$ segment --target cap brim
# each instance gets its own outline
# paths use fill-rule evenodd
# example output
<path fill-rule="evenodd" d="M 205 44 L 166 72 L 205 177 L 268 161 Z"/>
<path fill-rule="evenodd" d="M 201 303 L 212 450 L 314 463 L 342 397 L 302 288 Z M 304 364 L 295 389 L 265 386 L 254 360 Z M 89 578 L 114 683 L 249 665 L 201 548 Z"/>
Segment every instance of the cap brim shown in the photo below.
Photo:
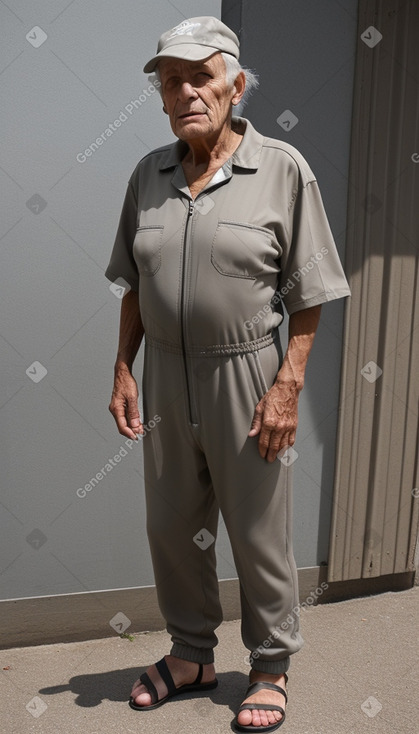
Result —
<path fill-rule="evenodd" d="M 220 49 L 208 46 L 204 46 L 197 44 L 180 44 L 171 46 L 163 52 L 161 52 L 147 62 L 143 69 L 144 73 L 148 73 L 153 72 L 156 66 L 161 59 L 170 57 L 182 59 L 188 61 L 197 61 L 206 59 L 216 53 L 221 53 Z"/>

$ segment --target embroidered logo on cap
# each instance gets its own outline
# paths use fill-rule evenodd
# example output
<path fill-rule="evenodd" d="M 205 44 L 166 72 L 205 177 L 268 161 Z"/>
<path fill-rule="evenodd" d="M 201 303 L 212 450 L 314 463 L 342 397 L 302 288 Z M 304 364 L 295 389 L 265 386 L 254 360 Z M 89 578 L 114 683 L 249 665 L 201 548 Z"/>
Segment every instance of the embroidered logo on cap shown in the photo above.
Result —
<path fill-rule="evenodd" d="M 200 27 L 201 23 L 192 23 L 188 20 L 185 20 L 173 29 L 169 37 L 172 38 L 176 36 L 189 35 L 193 35 L 193 33 L 196 28 Z"/>

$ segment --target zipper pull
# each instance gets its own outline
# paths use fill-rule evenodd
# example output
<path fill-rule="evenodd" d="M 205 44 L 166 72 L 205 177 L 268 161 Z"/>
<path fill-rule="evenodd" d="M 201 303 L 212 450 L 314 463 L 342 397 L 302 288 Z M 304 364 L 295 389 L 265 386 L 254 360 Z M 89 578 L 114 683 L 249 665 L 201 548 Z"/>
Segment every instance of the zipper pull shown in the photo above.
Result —
<path fill-rule="evenodd" d="M 194 211 L 194 203 L 195 202 L 191 201 L 189 203 L 189 213 L 188 211 L 189 216 L 192 216 Z"/>

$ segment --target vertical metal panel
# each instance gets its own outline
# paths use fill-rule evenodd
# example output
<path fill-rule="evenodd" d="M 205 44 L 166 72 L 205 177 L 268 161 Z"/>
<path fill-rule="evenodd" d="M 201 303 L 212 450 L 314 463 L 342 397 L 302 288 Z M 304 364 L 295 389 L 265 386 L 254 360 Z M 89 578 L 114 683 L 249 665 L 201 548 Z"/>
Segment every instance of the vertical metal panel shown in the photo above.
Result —
<path fill-rule="evenodd" d="M 346 269 L 352 289 L 352 298 L 346 309 L 342 383 L 328 579 L 332 581 L 371 577 L 413 570 L 418 521 L 419 498 L 414 490 L 418 485 L 419 307 L 418 260 L 419 249 L 419 4 L 413 0 L 361 0 L 359 6 L 359 29 L 353 113 Z M 382 34 L 382 39 L 372 47 L 375 30 L 367 30 L 372 26 Z M 374 362 L 383 372 L 376 380 L 372 379 L 376 369 Z"/>

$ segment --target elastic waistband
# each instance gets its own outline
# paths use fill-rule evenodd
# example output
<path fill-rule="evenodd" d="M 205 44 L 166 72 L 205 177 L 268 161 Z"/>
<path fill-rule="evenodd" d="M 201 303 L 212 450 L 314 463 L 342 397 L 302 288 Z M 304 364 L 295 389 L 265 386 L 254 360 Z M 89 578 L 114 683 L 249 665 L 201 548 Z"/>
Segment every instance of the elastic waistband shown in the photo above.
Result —
<path fill-rule="evenodd" d="M 253 352 L 257 351 L 274 343 L 274 337 L 270 334 L 255 340 L 223 345 L 188 345 L 184 353 L 181 346 L 170 342 L 145 335 L 146 345 L 164 351 L 180 355 L 185 354 L 189 356 L 225 356 Z"/>

